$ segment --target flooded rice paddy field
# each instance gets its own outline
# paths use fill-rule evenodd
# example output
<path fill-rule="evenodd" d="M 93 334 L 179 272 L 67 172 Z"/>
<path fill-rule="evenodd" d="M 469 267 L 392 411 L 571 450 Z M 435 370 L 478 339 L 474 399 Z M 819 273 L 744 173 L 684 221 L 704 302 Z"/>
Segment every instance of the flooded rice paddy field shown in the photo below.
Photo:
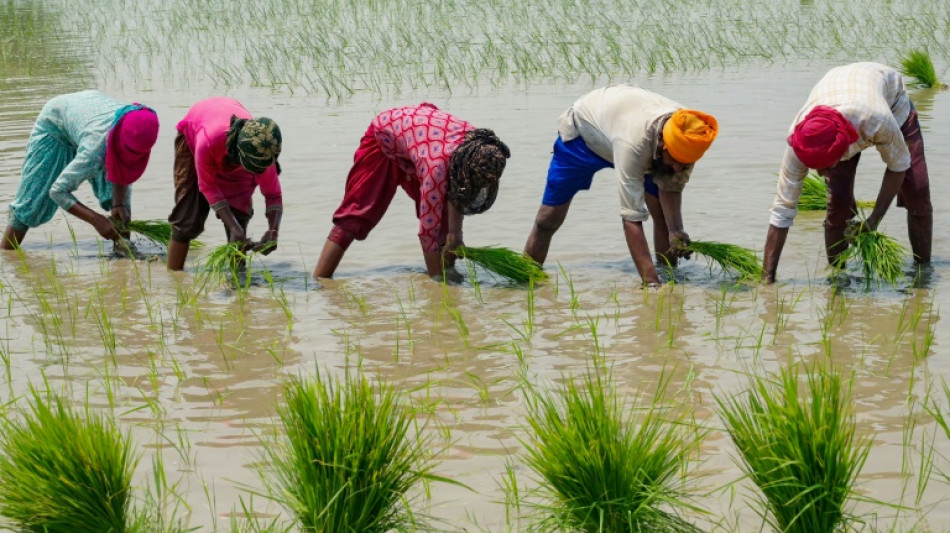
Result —
<path fill-rule="evenodd" d="M 874 439 L 869 459 L 858 481 L 861 494 L 907 508 L 903 511 L 858 503 L 858 513 L 878 513 L 881 528 L 945 530 L 950 486 L 939 471 L 950 473 L 950 442 L 921 407 L 928 402 L 950 409 L 941 387 L 950 377 L 945 340 L 950 333 L 940 311 L 950 308 L 950 215 L 942 206 L 950 191 L 950 93 L 911 89 L 921 119 L 935 207 L 934 263 L 918 274 L 909 262 L 907 279 L 894 288 L 865 289 L 857 274 L 831 284 L 823 257 L 822 213 L 801 213 L 789 235 L 775 286 L 736 285 L 696 258 L 678 267 L 662 292 L 644 292 L 624 244 L 613 175 L 602 172 L 589 192 L 579 194 L 548 255 L 550 280 L 530 291 L 493 283 L 445 285 L 425 277 L 410 199 L 398 195 L 380 226 L 349 250 L 334 279 L 319 284 L 310 278 L 360 136 L 377 112 L 395 105 L 429 100 L 479 126 L 493 128 L 513 151 L 498 199 L 490 213 L 465 219 L 466 243 L 522 248 L 538 208 L 559 114 L 579 96 L 602 83 L 630 81 L 718 117 L 721 134 L 697 168 L 683 198 L 686 229 L 694 239 L 727 241 L 761 250 L 788 124 L 821 74 L 839 63 L 869 59 L 895 65 L 906 48 L 947 43 L 948 6 L 904 2 L 845 8 L 839 4 L 707 7 L 716 22 L 690 39 L 710 48 L 733 28 L 733 49 L 673 47 L 665 62 L 634 53 L 635 37 L 585 43 L 603 56 L 593 67 L 563 63 L 583 50 L 537 51 L 537 65 L 513 62 L 527 53 L 515 48 L 506 66 L 488 69 L 484 41 L 467 49 L 469 64 L 438 79 L 426 65 L 405 65 L 377 48 L 398 46 L 383 36 L 356 42 L 339 59 L 298 55 L 302 49 L 330 55 L 341 34 L 329 34 L 318 44 L 307 15 L 287 18 L 296 46 L 270 22 L 271 57 L 267 84 L 249 75 L 246 64 L 269 63 L 259 48 L 235 44 L 234 20 L 207 34 L 194 25 L 213 24 L 203 11 L 188 19 L 184 2 L 163 2 L 152 26 L 129 13 L 103 23 L 106 13 L 129 7 L 118 1 L 90 7 L 82 21 L 64 19 L 61 34 L 36 26 L 28 35 L 39 43 L 30 51 L 3 48 L 0 108 L 0 206 L 13 197 L 29 128 L 46 99 L 63 92 L 96 86 L 123 100 L 143 101 L 157 110 L 163 126 L 148 171 L 134 187 L 133 216 L 138 219 L 166 218 L 172 206 L 172 142 L 175 124 L 197 99 L 216 94 L 236 96 L 255 114 L 273 117 L 283 130 L 282 181 L 286 204 L 279 249 L 261 262 L 279 282 L 270 287 L 260 279 L 243 296 L 220 288 L 199 292 L 194 283 L 195 251 L 184 274 L 165 271 L 162 250 L 146 248 L 158 261 L 114 260 L 92 230 L 63 214 L 28 235 L 21 252 L 0 256 L 0 404 L 10 402 L 44 380 L 71 397 L 115 414 L 147 457 L 160 454 L 191 526 L 223 530 L 242 499 L 261 489 L 259 436 L 273 428 L 282 378 L 358 366 L 372 379 L 389 381 L 412 397 L 422 420 L 445 446 L 434 471 L 474 489 L 433 483 L 428 511 L 442 530 L 515 531 L 522 525 L 507 514 L 501 480 L 509 462 L 526 488 L 535 485 L 520 456 L 525 435 L 520 375 L 538 384 L 555 383 L 588 367 L 594 354 L 603 354 L 624 393 L 649 392 L 663 375 L 672 375 L 671 391 L 710 429 L 692 477 L 704 490 L 696 503 L 711 513 L 696 520 L 710 530 L 757 531 L 761 521 L 745 498 L 752 493 L 733 460 L 735 451 L 713 409 L 713 394 L 729 394 L 745 386 L 747 374 L 777 369 L 791 359 L 813 361 L 828 356 L 853 379 L 859 432 Z M 874 198 L 884 166 L 871 151 L 860 164 L 855 196 Z M 387 3 L 371 3 L 364 14 L 333 4 L 332 20 L 357 24 Z M 882 224 L 883 230 L 907 244 L 903 211 L 893 206 Z M 920 452 L 932 441 L 935 472 L 919 495 Z M 550 10 L 534 29 L 539 43 L 571 12 Z M 39 25 L 47 14 L 13 1 L 14 19 Z M 689 2 L 643 24 L 653 29 L 700 5 Z M 207 51 L 205 59 L 175 44 L 175 31 L 201 35 L 189 45 Z M 210 245 L 224 243 L 223 230 L 212 220 L 203 239 Z M 279 507 L 255 497 L 254 509 L 263 516 L 282 513 Z M 442 36 L 436 49 L 456 60 L 463 53 Z M 795 47 L 820 29 L 829 36 L 835 27 L 835 38 Z M 488 3 L 501 32 L 517 28 Z M 763 40 L 756 38 L 782 16 L 789 22 Z M 947 77 L 947 57 L 935 49 L 938 72 Z M 250 224 L 253 237 L 266 228 L 260 214 Z M 587 24 L 616 23 L 610 12 Z M 276 13 L 301 6 L 274 1 Z M 888 33 L 917 24 L 927 30 Z M 151 473 L 140 465 L 143 485 Z M 228 56 L 229 42 L 242 52 Z M 250 25 L 253 15 L 234 15 Z"/>

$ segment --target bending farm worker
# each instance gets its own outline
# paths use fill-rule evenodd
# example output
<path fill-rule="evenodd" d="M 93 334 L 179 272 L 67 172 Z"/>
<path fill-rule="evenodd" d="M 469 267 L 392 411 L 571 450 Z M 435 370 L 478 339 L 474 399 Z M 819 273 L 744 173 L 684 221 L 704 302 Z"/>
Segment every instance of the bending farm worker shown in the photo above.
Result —
<path fill-rule="evenodd" d="M 510 155 L 508 147 L 489 129 L 480 129 L 428 103 L 387 110 L 376 116 L 364 134 L 354 157 L 354 163 L 347 178 L 343 200 L 333 216 L 333 226 L 313 274 L 315 278 L 330 278 L 353 240 L 364 240 L 384 215 L 398 188 L 402 188 L 415 203 L 419 227 L 418 234 L 427 271 L 430 276 L 442 275 L 443 263 L 451 268 L 455 256 L 449 252 L 462 243 L 463 216 L 487 211 L 496 199 L 500 178 Z"/>
<path fill-rule="evenodd" d="M 718 124 L 714 116 L 684 108 L 672 100 L 635 86 L 623 84 L 596 89 L 578 99 L 559 119 L 559 136 L 555 143 L 541 206 L 525 247 L 525 253 L 540 263 L 545 261 L 554 233 L 561 227 L 575 193 L 590 188 L 595 172 L 605 168 L 615 168 L 619 188 L 622 225 L 629 251 L 644 284 L 654 286 L 659 284 L 657 269 L 653 263 L 642 224 L 649 217 L 653 217 L 653 238 L 657 261 L 675 266 L 677 258 L 689 255 L 683 248 L 691 241 L 684 229 L 681 211 L 681 194 L 696 162 L 702 157 L 717 135 Z"/>
<path fill-rule="evenodd" d="M 178 125 L 175 146 L 174 173 L 176 203 L 168 219 L 173 229 L 168 251 L 168 269 L 183 270 L 191 241 L 202 233 L 208 216 L 212 209 L 223 224 L 228 241 L 251 245 L 246 235 L 247 226 L 253 215 L 252 196 L 258 185 L 265 199 L 268 228 L 258 246 L 265 255 L 276 249 L 282 213 L 282 194 L 279 181 L 280 167 L 277 161 L 282 141 L 280 130 L 274 121 L 265 117 L 255 119 L 236 99 L 215 97 L 195 103 Z"/>
<path fill-rule="evenodd" d="M 101 237 L 115 241 L 121 238 L 120 229 L 131 220 L 131 185 L 143 175 L 158 134 L 159 124 L 155 111 L 140 104 L 123 104 L 97 91 L 90 90 L 55 97 L 45 104 L 34 126 L 27 145 L 19 188 L 9 208 L 9 222 L 0 245 L 0 249 L 14 249 L 22 242 L 28 230 L 49 222 L 59 207 L 94 227 Z M 111 212 L 111 219 L 80 203 L 73 193 L 85 181 L 89 182 L 102 209 Z"/>
<path fill-rule="evenodd" d="M 836 265 L 838 256 L 847 249 L 846 228 L 858 212 L 853 192 L 856 169 L 863 149 L 874 146 L 887 166 L 873 210 L 859 230 L 876 230 L 896 195 L 898 206 L 906 207 L 908 233 L 915 259 L 923 264 L 930 261 L 933 223 L 928 174 L 917 113 L 905 90 L 901 75 L 891 67 L 865 61 L 831 69 L 813 88 L 806 103 L 792 123 L 779 176 L 776 198 L 773 202 L 764 255 L 764 281 L 774 282 L 779 259 L 790 227 L 797 213 L 797 206 L 808 169 L 816 169 L 828 185 L 828 207 L 824 223 L 827 260 Z"/>

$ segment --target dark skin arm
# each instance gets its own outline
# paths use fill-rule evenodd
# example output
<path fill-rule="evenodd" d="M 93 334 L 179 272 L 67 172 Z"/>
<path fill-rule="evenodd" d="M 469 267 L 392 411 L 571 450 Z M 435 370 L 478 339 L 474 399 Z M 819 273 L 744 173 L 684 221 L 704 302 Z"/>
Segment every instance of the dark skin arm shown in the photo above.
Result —
<path fill-rule="evenodd" d="M 681 211 L 682 193 L 680 192 L 665 191 L 661 189 L 659 191 L 659 198 L 662 208 L 666 225 L 669 233 L 669 238 L 670 250 L 664 253 L 673 256 L 678 256 L 683 257 L 688 256 L 688 252 L 683 248 L 691 242 L 690 238 L 683 228 L 683 223 Z"/>
<path fill-rule="evenodd" d="M 773 225 L 770 225 L 767 236 L 764 253 L 763 268 L 763 281 L 767 283 L 774 283 L 775 279 L 778 262 L 788 234 L 788 228 L 779 228 Z"/>
<path fill-rule="evenodd" d="M 274 210 L 267 211 L 266 215 L 269 229 L 265 232 L 260 242 L 255 248 L 265 255 L 268 255 L 277 248 L 278 233 L 282 215 L 282 210 Z M 274 243 L 270 246 L 267 246 L 268 243 Z"/>
<path fill-rule="evenodd" d="M 228 205 L 224 205 L 224 206 L 215 210 L 217 214 L 225 226 L 228 230 L 229 238 L 229 242 L 237 242 L 242 243 L 245 245 L 250 244 L 246 237 L 243 227 L 239 223 Z"/>
<path fill-rule="evenodd" d="M 112 201 L 112 208 L 110 214 L 110 218 L 119 230 L 123 238 L 127 239 L 131 236 L 127 228 L 128 225 L 131 220 L 130 206 L 126 204 L 128 186 L 113 184 Z"/>
<path fill-rule="evenodd" d="M 463 243 L 463 236 L 462 230 L 463 226 L 464 216 L 456 210 L 452 204 L 448 202 L 447 213 L 447 222 L 448 227 L 445 243 L 441 250 L 432 252 L 423 252 L 424 259 L 428 273 L 431 277 L 441 276 L 443 272 L 443 260 L 446 269 L 454 267 L 456 257 L 452 252 L 455 248 Z"/>
<path fill-rule="evenodd" d="M 645 285 L 659 286 L 659 277 L 652 259 L 644 231 L 641 222 L 636 222 L 623 220 L 623 226 L 625 238 L 632 258 L 642 280 Z"/>
<path fill-rule="evenodd" d="M 887 211 L 900 189 L 905 176 L 905 171 L 896 172 L 889 170 L 885 170 L 881 186 L 872 212 L 867 219 L 867 226 L 872 230 L 876 230 Z"/>
<path fill-rule="evenodd" d="M 78 201 L 67 211 L 71 214 L 93 226 L 102 238 L 114 241 L 118 240 L 122 237 L 114 224 L 105 216 L 96 212 Z"/>

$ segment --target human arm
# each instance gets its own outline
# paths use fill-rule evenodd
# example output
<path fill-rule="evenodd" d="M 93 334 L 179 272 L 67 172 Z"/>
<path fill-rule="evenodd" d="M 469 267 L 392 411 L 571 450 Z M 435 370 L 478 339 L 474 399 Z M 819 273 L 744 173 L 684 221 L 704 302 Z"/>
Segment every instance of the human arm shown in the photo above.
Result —
<path fill-rule="evenodd" d="M 111 206 L 110 217 L 115 224 L 122 232 L 124 237 L 128 239 L 128 232 L 127 227 L 131 220 L 131 215 L 130 206 L 127 201 L 129 197 L 129 186 L 126 185 L 112 184 L 112 202 Z"/>
<path fill-rule="evenodd" d="M 272 208 L 268 208 L 266 215 L 268 222 L 268 229 L 264 234 L 256 249 L 265 255 L 269 254 L 277 248 L 278 233 L 282 214 L 282 208 L 277 205 Z"/>
<path fill-rule="evenodd" d="M 235 242 L 240 243 L 244 246 L 250 244 L 246 236 L 244 229 L 238 221 L 227 202 L 223 201 L 210 206 L 228 230 L 229 242 Z"/>
<path fill-rule="evenodd" d="M 763 266 L 763 274 L 762 281 L 769 283 L 774 283 L 776 275 L 777 265 L 787 237 L 788 231 L 788 227 L 782 228 L 770 225 L 768 230 L 764 253 Z"/>
<path fill-rule="evenodd" d="M 278 233 L 282 216 L 282 192 L 278 174 L 276 170 L 276 165 L 271 165 L 266 171 L 259 176 L 258 181 L 261 192 L 265 199 L 265 203 L 266 207 L 265 214 L 268 221 L 268 229 L 264 234 L 261 240 L 259 248 L 265 256 L 275 250 L 277 246 Z M 273 242 L 273 246 L 268 244 Z"/>
<path fill-rule="evenodd" d="M 808 169 L 795 155 L 791 147 L 786 148 L 779 174 L 776 191 L 776 196 L 771 207 L 770 224 L 778 228 L 789 228 L 793 223 L 798 211 L 798 203 L 801 196 L 804 182 Z"/>
<path fill-rule="evenodd" d="M 911 165 L 911 158 L 910 153 L 896 120 L 889 120 L 882 123 L 877 131 L 870 133 L 870 137 L 886 166 L 881 185 L 871 214 L 867 217 L 866 226 L 872 230 L 876 230 L 900 189 L 907 170 Z"/>
<path fill-rule="evenodd" d="M 658 252 L 675 256 L 684 257 L 688 257 L 690 253 L 686 248 L 691 242 L 689 235 L 684 231 L 681 210 L 682 193 L 679 191 L 672 191 L 659 189 L 659 199 L 663 212 L 665 222 L 668 230 L 669 238 L 670 250 Z"/>
<path fill-rule="evenodd" d="M 651 286 L 658 286 L 660 282 L 656 269 L 653 263 L 646 237 L 642 226 L 642 222 L 638 222 L 627 220 L 623 220 L 623 226 L 625 238 L 629 251 L 644 285 Z"/>
<path fill-rule="evenodd" d="M 906 171 L 894 171 L 886 169 L 883 176 L 882 183 L 871 214 L 867 218 L 866 222 L 869 229 L 876 230 L 901 187 L 906 173 Z"/>
<path fill-rule="evenodd" d="M 106 239 L 115 241 L 120 239 L 121 235 L 113 223 L 105 216 L 87 207 L 82 203 L 77 201 L 66 211 L 91 225 L 95 228 L 99 235 Z"/>

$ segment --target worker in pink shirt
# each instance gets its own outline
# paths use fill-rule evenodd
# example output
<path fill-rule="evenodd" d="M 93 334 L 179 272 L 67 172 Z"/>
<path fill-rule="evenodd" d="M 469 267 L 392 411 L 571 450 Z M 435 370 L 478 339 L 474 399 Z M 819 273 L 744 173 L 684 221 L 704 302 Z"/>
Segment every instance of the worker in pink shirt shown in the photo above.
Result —
<path fill-rule="evenodd" d="M 279 180 L 280 167 L 277 158 L 281 150 L 281 133 L 276 123 L 267 117 L 255 118 L 235 99 L 215 97 L 195 103 L 177 126 L 178 134 L 175 141 L 174 177 L 176 203 L 168 219 L 173 229 L 168 251 L 168 269 L 181 271 L 187 257 L 190 242 L 204 231 L 204 225 L 211 208 L 224 225 L 228 241 L 251 245 L 245 231 L 253 215 L 252 196 L 258 185 L 265 199 L 265 214 L 269 226 L 258 246 L 266 255 L 275 249 L 282 212 L 282 195 Z"/>
<path fill-rule="evenodd" d="M 489 129 L 477 129 L 469 123 L 441 110 L 429 102 L 387 110 L 377 115 L 366 131 L 354 156 L 354 162 L 347 179 L 343 201 L 333 216 L 333 225 L 313 274 L 315 278 L 331 278 L 352 240 L 364 240 L 384 215 L 398 188 L 402 188 L 414 202 L 419 223 L 418 235 L 429 276 L 442 275 L 443 255 L 462 243 L 462 223 L 464 215 L 482 213 L 491 207 L 496 198 L 500 178 L 510 154 L 508 147 Z M 454 256 L 447 254 L 445 264 L 450 267 Z"/>

